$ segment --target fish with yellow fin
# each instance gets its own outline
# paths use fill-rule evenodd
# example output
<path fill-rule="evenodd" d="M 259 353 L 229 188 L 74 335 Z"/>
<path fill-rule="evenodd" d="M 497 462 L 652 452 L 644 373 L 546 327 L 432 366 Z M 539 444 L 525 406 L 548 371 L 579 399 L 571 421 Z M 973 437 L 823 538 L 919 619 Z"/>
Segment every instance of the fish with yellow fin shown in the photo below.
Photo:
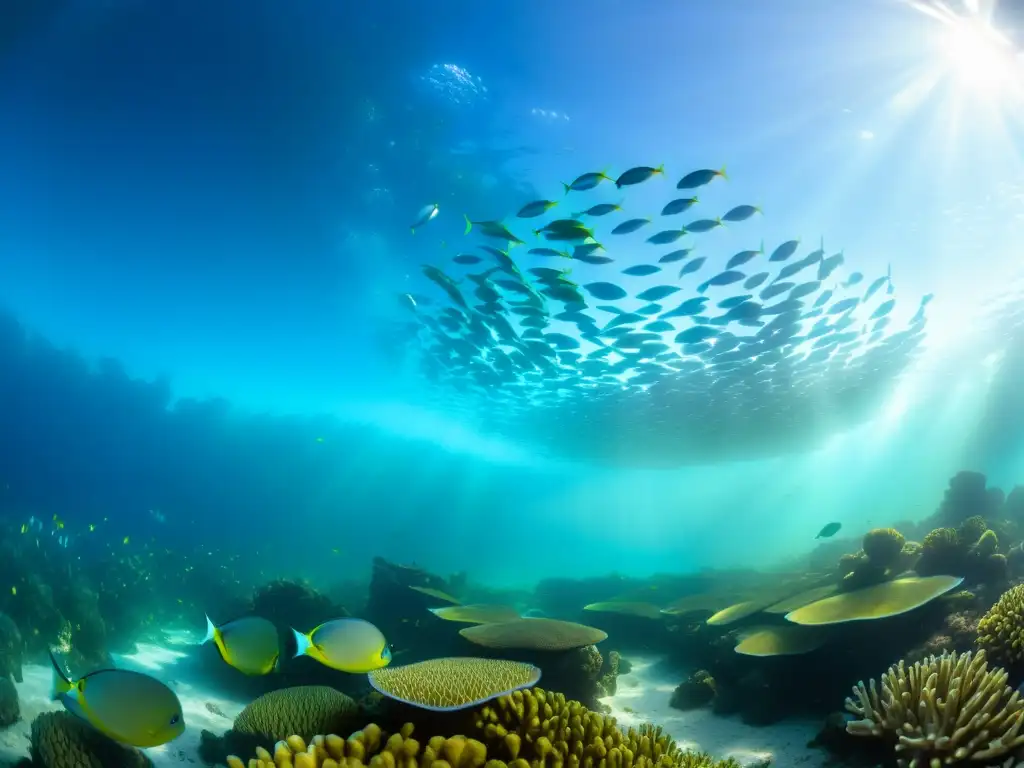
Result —
<path fill-rule="evenodd" d="M 295 657 L 306 655 L 333 669 L 351 673 L 365 673 L 388 666 L 392 659 L 391 650 L 383 634 L 374 624 L 358 618 L 339 618 L 323 623 L 305 635 L 293 629 L 296 645 Z"/>
<path fill-rule="evenodd" d="M 134 671 L 115 669 L 100 669 L 75 680 L 67 676 L 51 652 L 53 680 L 50 698 L 60 701 L 68 711 L 84 720 L 103 734 L 120 743 L 141 748 L 160 746 L 174 740 L 184 732 L 185 726 L 181 704 L 176 694 L 167 685 L 148 675 Z"/>
<path fill-rule="evenodd" d="M 218 626 L 207 616 L 207 633 L 202 644 L 213 642 L 225 663 L 245 674 L 254 676 L 267 674 L 278 669 L 280 657 L 280 644 L 278 632 L 274 624 L 263 618 L 256 616 L 243 617 Z"/>

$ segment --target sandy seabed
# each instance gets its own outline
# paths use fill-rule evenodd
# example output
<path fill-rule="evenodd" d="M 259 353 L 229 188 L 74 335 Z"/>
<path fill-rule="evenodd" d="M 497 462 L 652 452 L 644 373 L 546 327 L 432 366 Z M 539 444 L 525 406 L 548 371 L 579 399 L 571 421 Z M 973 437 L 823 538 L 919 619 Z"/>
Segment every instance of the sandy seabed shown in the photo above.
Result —
<path fill-rule="evenodd" d="M 768 765 L 807 768 L 826 766 L 826 754 L 805 745 L 818 732 L 820 721 L 797 720 L 760 728 L 745 725 L 737 719 L 715 716 L 708 708 L 683 712 L 669 707 L 669 700 L 677 681 L 658 673 L 657 659 L 631 658 L 631 673 L 618 676 L 617 694 L 603 699 L 621 725 L 630 726 L 651 722 L 662 725 L 682 747 L 708 751 L 717 757 L 735 757 L 742 765 L 751 767 Z M 200 732 L 205 729 L 217 733 L 227 730 L 246 703 L 225 698 L 197 681 L 178 674 L 175 663 L 186 656 L 180 650 L 140 643 L 136 654 L 114 657 L 118 667 L 146 672 L 170 684 L 183 704 L 186 732 L 173 743 L 145 751 L 158 768 L 202 763 L 198 756 Z M 49 699 L 51 669 L 42 665 L 26 665 L 23 670 L 23 682 L 16 685 L 20 699 L 22 720 L 0 733 L 0 763 L 14 763 L 29 754 L 30 723 L 40 712 L 60 710 L 62 705 Z"/>

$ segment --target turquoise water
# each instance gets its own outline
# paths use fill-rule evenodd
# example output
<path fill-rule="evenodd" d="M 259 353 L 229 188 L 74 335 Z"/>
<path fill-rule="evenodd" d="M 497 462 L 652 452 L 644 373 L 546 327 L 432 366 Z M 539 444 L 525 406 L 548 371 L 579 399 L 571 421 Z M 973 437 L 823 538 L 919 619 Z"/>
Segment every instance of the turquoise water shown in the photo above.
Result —
<path fill-rule="evenodd" d="M 882 0 L 847 8 L 806 0 L 775 3 L 502 5 L 393 3 L 374 10 L 321 1 L 158 5 L 115 0 L 25 4 L 2 37 L 0 233 L 2 508 L 13 531 L 29 517 L 64 520 L 69 551 L 102 558 L 114 547 L 215 551 L 248 579 L 303 575 L 319 581 L 366 580 L 374 555 L 495 586 L 528 586 L 542 577 L 689 572 L 711 567 L 765 567 L 806 552 L 824 523 L 842 521 L 844 535 L 932 514 L 951 475 L 967 467 L 1007 490 L 1021 477 L 1017 244 L 1024 215 L 1019 147 L 1022 88 L 1010 9 L 961 25 L 925 3 Z M 771 275 L 820 248 L 808 271 L 839 252 L 843 263 L 814 282 L 775 350 L 753 350 L 738 368 L 672 341 L 674 334 L 699 323 L 684 315 L 648 357 L 627 349 L 619 369 L 585 366 L 613 313 L 644 307 L 635 294 L 658 284 L 679 288 L 647 322 L 692 297 L 740 250 L 765 249 L 743 268 L 748 279 L 779 245 L 795 239 L 796 255 L 770 264 Z M 464 218 L 503 221 L 524 243 L 506 252 L 531 288 L 461 307 L 423 272 L 424 263 L 442 269 L 470 296 L 475 275 L 501 267 L 477 225 L 466 235 Z M 526 254 L 533 247 L 563 248 L 530 230 L 600 202 L 623 206 L 606 217 L 582 217 L 613 264 Z M 456 327 L 480 332 L 463 368 L 436 376 L 437 336 L 428 325 L 446 312 Z M 741 205 L 758 206 L 760 213 L 659 247 L 645 237 Z M 851 318 L 849 347 L 827 346 L 828 359 L 811 365 L 808 331 L 820 317 Z M 665 170 L 640 184 L 565 193 L 562 185 L 587 172 L 621 173 L 641 165 Z M 725 167 L 728 175 L 693 190 L 701 202 L 682 216 L 660 216 L 685 173 Z M 587 305 L 544 293 L 536 268 L 565 269 Z M 694 250 L 652 278 L 621 274 L 676 248 Z M 850 313 L 807 315 L 825 290 L 860 301 Z M 508 307 L 525 300 L 543 317 L 539 336 L 528 336 Z M 751 291 L 711 285 L 705 320 L 728 311 L 716 304 Z M 583 287 L 599 281 L 622 287 L 628 299 L 598 299 Z M 619 237 L 610 229 L 631 216 L 655 219 L 640 233 Z M 536 199 L 559 203 L 541 218 L 517 219 L 516 211 Z M 891 298 L 891 323 L 872 341 L 875 308 Z M 914 342 L 869 358 L 866 352 L 902 332 Z M 500 338 L 494 315 L 513 318 L 516 341 Z M 747 338 L 768 315 L 749 325 L 708 325 Z M 419 211 L 435 202 L 439 214 L 411 235 Z M 501 368 L 529 352 L 543 362 Z M 700 257 L 707 261 L 683 278 L 677 270 Z M 572 338 L 560 351 L 548 332 Z M 869 305 L 863 292 L 885 276 Z"/>

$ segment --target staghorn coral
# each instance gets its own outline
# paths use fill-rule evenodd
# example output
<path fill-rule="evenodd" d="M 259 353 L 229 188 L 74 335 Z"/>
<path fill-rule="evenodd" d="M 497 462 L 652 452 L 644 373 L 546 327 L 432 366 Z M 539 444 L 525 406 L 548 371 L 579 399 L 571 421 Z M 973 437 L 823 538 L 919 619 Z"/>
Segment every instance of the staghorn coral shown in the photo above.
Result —
<path fill-rule="evenodd" d="M 900 768 L 917 768 L 956 764 L 991 765 L 1013 760 L 1024 746 L 1024 734 L 1019 733 L 1024 722 L 1024 699 L 1007 684 L 1008 674 L 999 667 L 988 668 L 983 650 L 974 654 L 953 652 L 918 662 L 907 668 L 903 661 L 883 674 L 880 693 L 872 679 L 868 688 L 861 681 L 853 690 L 856 700 L 847 698 L 846 709 L 862 719 L 847 723 L 847 732 L 853 735 L 880 738 L 892 741 Z"/>
<path fill-rule="evenodd" d="M 31 724 L 31 755 L 33 768 L 152 768 L 152 763 L 141 751 L 118 744 L 70 713 L 62 711 L 40 714 Z"/>
<path fill-rule="evenodd" d="M 867 532 L 863 537 L 862 546 L 865 555 L 871 564 L 884 569 L 895 566 L 905 542 L 904 536 L 894 528 L 876 528 Z"/>
<path fill-rule="evenodd" d="M 979 621 L 977 643 L 994 661 L 1009 666 L 1015 666 L 1024 661 L 1024 593 L 1024 585 L 1018 585 L 1004 592 L 997 601 Z"/>
<path fill-rule="evenodd" d="M 661 729 L 648 725 L 622 732 L 612 718 L 588 711 L 579 703 L 537 688 L 527 691 L 518 691 L 476 711 L 466 724 L 471 735 L 434 736 L 423 742 L 413 738 L 414 726 L 410 722 L 386 739 L 378 726 L 371 724 L 346 739 L 335 735 L 314 737 L 310 742 L 294 736 L 276 745 L 274 754 L 262 748 L 248 765 L 260 768 L 291 766 L 295 768 L 355 768 L 364 764 L 380 768 L 414 768 L 436 766 L 447 768 L 539 768 L 544 765 L 604 768 L 740 768 L 734 760 L 716 761 L 706 754 L 681 751 Z M 247 764 L 235 756 L 228 759 L 229 768 L 244 768 Z"/>
<path fill-rule="evenodd" d="M 468 708 L 513 691 L 535 685 L 541 677 L 541 670 L 530 664 L 508 660 L 460 657 L 435 659 L 402 666 L 386 667 L 369 673 L 368 678 L 371 685 L 386 697 L 422 708 L 438 711 L 450 711 Z"/>

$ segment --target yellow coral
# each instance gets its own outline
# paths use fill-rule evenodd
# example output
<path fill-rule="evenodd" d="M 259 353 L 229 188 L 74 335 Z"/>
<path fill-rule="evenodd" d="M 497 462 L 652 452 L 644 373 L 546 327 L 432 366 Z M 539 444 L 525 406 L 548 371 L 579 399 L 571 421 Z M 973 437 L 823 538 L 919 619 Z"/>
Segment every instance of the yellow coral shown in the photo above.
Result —
<path fill-rule="evenodd" d="M 1005 591 L 979 622 L 977 643 L 994 661 L 1008 665 L 1024 662 L 1024 585 L 1019 585 Z"/>
<path fill-rule="evenodd" d="M 715 761 L 706 754 L 681 751 L 662 729 L 646 724 L 637 729 L 619 730 L 614 719 L 588 710 L 577 701 L 567 701 L 563 695 L 535 689 L 515 692 L 477 710 L 467 724 L 472 735 L 434 736 L 424 742 L 413 738 L 414 726 L 409 722 L 385 740 L 380 728 L 372 724 L 346 739 L 336 735 L 318 736 L 308 742 L 296 736 L 276 745 L 273 756 L 265 750 L 247 764 L 250 768 L 358 768 L 366 764 L 374 768 L 535 768 L 550 766 L 601 768 L 740 768 L 734 760 Z M 230 757 L 229 766 L 236 768 L 247 765 L 237 757 Z"/>
<path fill-rule="evenodd" d="M 1002 764 L 1023 746 L 1024 704 L 1020 694 L 1007 685 L 1008 674 L 999 667 L 988 669 L 983 650 L 974 655 L 951 653 L 918 662 L 908 669 L 902 661 L 883 675 L 880 693 L 872 679 L 868 688 L 861 682 L 853 689 L 856 700 L 848 698 L 845 708 L 862 719 L 846 724 L 849 734 L 887 739 L 894 743 L 898 766 L 913 768 L 957 764 L 987 765 Z M 1005 764 L 1017 764 L 1011 759 Z"/>
<path fill-rule="evenodd" d="M 42 713 L 31 724 L 31 746 L 32 764 L 38 768 L 130 768 L 151 768 L 152 762 L 140 751 L 119 744 L 102 734 L 79 718 L 66 711 Z"/>
<path fill-rule="evenodd" d="M 465 657 L 461 658 L 440 658 L 402 666 L 388 667 L 371 672 L 368 676 L 370 684 L 383 695 L 414 706 L 437 711 L 447 711 L 468 708 L 519 689 L 534 685 L 540 680 L 541 670 L 531 664 L 507 660 Z"/>
<path fill-rule="evenodd" d="M 862 546 L 864 553 L 871 564 L 883 568 L 892 567 L 897 561 L 905 541 L 904 536 L 894 528 L 876 528 L 867 532 L 863 537 Z"/>
<path fill-rule="evenodd" d="M 961 541 L 969 544 L 978 541 L 985 533 L 988 529 L 988 525 L 983 517 L 978 514 L 964 520 L 959 527 L 957 531 L 958 536 Z"/>
<path fill-rule="evenodd" d="M 998 548 L 998 538 L 995 532 L 991 530 L 985 530 L 971 547 L 971 552 L 979 556 L 984 557 L 995 554 Z"/>

